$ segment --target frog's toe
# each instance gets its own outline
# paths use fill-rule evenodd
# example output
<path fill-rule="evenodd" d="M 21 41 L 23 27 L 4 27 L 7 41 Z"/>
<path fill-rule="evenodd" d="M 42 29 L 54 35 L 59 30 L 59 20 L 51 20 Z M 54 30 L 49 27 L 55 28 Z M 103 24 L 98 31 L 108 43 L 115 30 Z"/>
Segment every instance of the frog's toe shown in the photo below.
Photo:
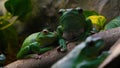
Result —
<path fill-rule="evenodd" d="M 36 57 L 35 55 L 35 59 L 41 59 L 43 57 L 41 55 L 37 55 Z"/>
<path fill-rule="evenodd" d="M 61 51 L 61 47 L 59 47 L 61 46 L 57 47 L 57 51 L 60 52 Z"/>
<path fill-rule="evenodd" d="M 68 49 L 62 48 L 61 47 L 61 52 L 66 52 L 67 50 Z"/>
<path fill-rule="evenodd" d="M 26 58 L 38 59 L 41 59 L 43 57 L 41 55 L 37 54 L 30 54 L 32 55 L 28 55 Z"/>
<path fill-rule="evenodd" d="M 68 50 L 65 48 L 58 47 L 57 50 L 59 52 L 66 52 Z"/>

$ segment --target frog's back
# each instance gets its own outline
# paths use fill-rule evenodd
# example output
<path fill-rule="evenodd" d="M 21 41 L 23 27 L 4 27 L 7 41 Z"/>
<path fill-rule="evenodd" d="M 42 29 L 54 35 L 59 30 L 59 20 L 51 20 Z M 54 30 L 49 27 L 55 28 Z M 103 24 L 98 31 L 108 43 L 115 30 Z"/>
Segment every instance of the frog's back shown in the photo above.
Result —
<path fill-rule="evenodd" d="M 29 45 L 31 43 L 36 41 L 37 40 L 37 36 L 41 33 L 39 32 L 35 33 L 34 33 L 27 37 L 24 41 L 22 45 L 22 48 Z"/>

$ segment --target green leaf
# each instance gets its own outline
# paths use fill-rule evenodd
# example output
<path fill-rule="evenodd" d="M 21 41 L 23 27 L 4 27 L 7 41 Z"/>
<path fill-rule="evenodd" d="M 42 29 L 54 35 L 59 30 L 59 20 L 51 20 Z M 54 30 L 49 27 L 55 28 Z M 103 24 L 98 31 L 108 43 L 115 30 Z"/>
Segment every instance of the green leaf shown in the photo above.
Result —
<path fill-rule="evenodd" d="M 6 50 L 12 52 L 10 51 L 14 51 L 12 49 L 16 49 L 18 46 L 17 47 L 18 43 L 18 38 L 17 33 L 14 27 L 12 26 L 9 27 L 3 30 L 0 30 L 0 51 L 5 52 Z M 9 24 L 9 22 L 5 20 L 0 18 L 0 28 L 8 24 Z M 12 50 L 9 50 L 10 49 Z M 14 53 L 15 53 L 16 52 L 14 52 Z"/>
<path fill-rule="evenodd" d="M 86 18 L 93 15 L 99 15 L 96 11 L 92 11 L 86 10 L 82 13 L 84 14 Z"/>
<path fill-rule="evenodd" d="M 120 27 L 120 16 L 117 17 L 111 21 L 107 24 L 106 24 L 104 29 L 106 30 L 118 27 Z"/>
<path fill-rule="evenodd" d="M 32 11 L 32 5 L 31 0 L 8 0 L 7 2 L 6 0 L 5 7 L 9 13 L 10 12 L 13 16 L 19 16 L 20 18 L 24 18 L 28 13 Z"/>

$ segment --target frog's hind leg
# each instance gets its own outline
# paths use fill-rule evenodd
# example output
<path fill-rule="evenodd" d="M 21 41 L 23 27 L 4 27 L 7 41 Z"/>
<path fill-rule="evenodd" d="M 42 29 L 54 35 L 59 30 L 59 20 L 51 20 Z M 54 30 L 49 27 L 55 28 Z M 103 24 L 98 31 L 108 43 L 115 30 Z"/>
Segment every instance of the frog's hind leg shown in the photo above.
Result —
<path fill-rule="evenodd" d="M 30 48 L 33 53 L 40 54 L 45 52 L 53 48 L 50 47 L 43 47 L 43 48 L 39 46 L 41 46 L 40 43 L 36 42 L 35 42 L 31 44 Z"/>
<path fill-rule="evenodd" d="M 30 50 L 29 46 L 25 46 L 27 47 L 21 48 L 22 49 L 18 52 L 17 57 L 17 59 L 20 59 L 24 57 L 28 54 Z"/>
<path fill-rule="evenodd" d="M 31 44 L 30 49 L 34 54 L 35 55 L 31 55 L 32 57 L 37 59 L 41 58 L 41 54 L 42 54 L 52 49 L 52 47 L 45 47 L 41 48 L 40 45 L 41 47 L 40 43 L 36 42 L 35 42 Z"/>
<path fill-rule="evenodd" d="M 33 42 L 35 43 L 32 43 L 22 48 L 21 49 L 18 53 L 17 55 L 17 59 L 25 58 L 29 58 L 33 57 L 32 53 L 38 53 L 40 48 L 39 45 L 41 45 L 37 42 Z"/>
<path fill-rule="evenodd" d="M 41 48 L 40 47 L 39 52 L 40 53 L 36 54 L 35 59 L 41 59 L 42 57 L 42 55 L 40 55 L 52 49 L 52 47 L 44 47 L 46 48 Z"/>
<path fill-rule="evenodd" d="M 57 50 L 62 52 L 67 51 L 67 47 L 65 39 L 62 37 L 63 33 L 63 29 L 62 26 L 58 26 L 56 31 L 57 31 L 59 42 L 60 45 Z"/>

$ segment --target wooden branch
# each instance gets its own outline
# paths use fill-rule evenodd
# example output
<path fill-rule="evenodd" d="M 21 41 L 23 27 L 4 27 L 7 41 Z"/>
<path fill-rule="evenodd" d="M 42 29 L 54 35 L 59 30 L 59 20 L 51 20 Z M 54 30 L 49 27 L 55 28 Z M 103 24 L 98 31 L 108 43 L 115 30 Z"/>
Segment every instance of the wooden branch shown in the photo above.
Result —
<path fill-rule="evenodd" d="M 57 52 L 56 48 L 43 54 L 41 58 L 42 59 L 26 59 L 18 60 L 12 63 L 5 66 L 4 68 L 48 68 L 57 61 L 64 56 L 70 51 L 74 48 L 76 43 L 73 42 L 73 43 L 68 44 L 68 51 L 64 53 L 61 53 Z M 106 31 L 100 32 L 91 36 L 95 37 L 99 37 L 98 36 L 103 38 L 106 44 L 106 48 L 110 48 L 120 37 L 120 27 L 118 28 L 113 29 Z"/>
<path fill-rule="evenodd" d="M 106 46 L 105 50 L 110 48 L 120 37 L 120 27 L 112 29 L 106 31 L 100 32 L 93 35 L 91 36 L 96 37 L 101 37 L 105 42 Z"/>
<path fill-rule="evenodd" d="M 75 47 L 75 42 L 72 43 L 70 43 L 66 46 L 68 46 L 68 51 L 64 53 L 58 52 L 56 47 L 55 49 L 54 49 L 45 53 L 42 55 L 41 54 L 41 59 L 26 59 L 18 60 L 10 64 L 9 64 L 3 68 L 49 68 L 51 65 L 64 56 Z"/>

